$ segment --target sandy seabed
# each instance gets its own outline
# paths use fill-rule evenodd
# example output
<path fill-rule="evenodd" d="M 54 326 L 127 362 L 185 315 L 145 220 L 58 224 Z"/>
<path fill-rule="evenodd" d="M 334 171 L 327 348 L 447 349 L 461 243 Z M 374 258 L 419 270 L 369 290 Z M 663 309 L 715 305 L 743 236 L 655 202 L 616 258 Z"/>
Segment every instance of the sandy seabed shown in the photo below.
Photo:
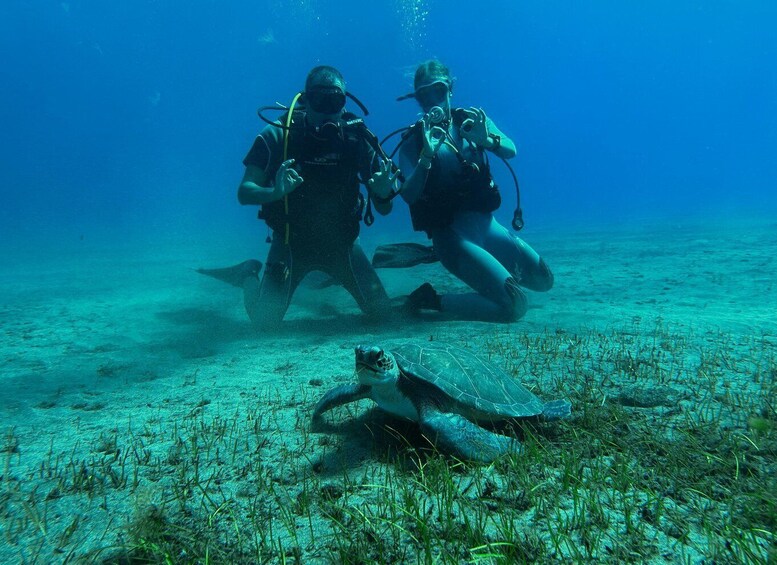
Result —
<path fill-rule="evenodd" d="M 70 252 L 57 258 L 14 259 L 0 268 L 0 386 L 0 563 L 133 562 L 553 562 L 564 559 L 622 562 L 764 562 L 776 559 L 777 498 L 777 225 L 739 223 L 726 226 L 632 226 L 521 235 L 547 259 L 557 279 L 549 293 L 529 293 L 530 308 L 524 319 L 512 324 L 436 321 L 431 317 L 381 327 L 365 324 L 352 300 L 341 288 L 300 287 L 280 333 L 257 336 L 244 314 L 241 291 L 192 272 L 194 267 L 227 265 L 244 259 L 222 248 Z M 505 369 L 544 399 L 567 397 L 573 402 L 573 418 L 558 424 L 527 423 L 512 430 L 524 443 L 524 452 L 489 465 L 464 464 L 436 452 L 412 425 L 392 419 L 364 401 L 328 412 L 323 430 L 310 427 L 311 408 L 329 387 L 353 381 L 353 346 L 439 340 L 471 349 Z M 465 290 L 437 264 L 379 272 L 391 297 L 406 294 L 426 280 L 445 293 Z M 362 243 L 369 253 L 378 243 L 365 238 Z"/>

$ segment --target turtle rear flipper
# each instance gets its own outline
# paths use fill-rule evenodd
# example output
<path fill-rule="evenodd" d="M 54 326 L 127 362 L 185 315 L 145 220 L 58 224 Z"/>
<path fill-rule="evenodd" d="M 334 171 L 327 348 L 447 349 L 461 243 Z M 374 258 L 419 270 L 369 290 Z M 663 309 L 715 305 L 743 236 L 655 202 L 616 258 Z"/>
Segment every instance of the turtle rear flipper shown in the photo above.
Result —
<path fill-rule="evenodd" d="M 434 410 L 426 410 L 421 414 L 420 425 L 425 435 L 442 451 L 450 453 L 461 459 L 489 463 L 501 456 L 510 453 L 520 453 L 521 445 L 516 439 L 493 433 L 471 422 L 459 414 L 441 412 Z"/>
<path fill-rule="evenodd" d="M 547 421 L 553 421 L 563 419 L 567 417 L 571 414 L 571 403 L 566 400 L 556 400 L 545 403 L 543 409 L 542 418 Z"/>

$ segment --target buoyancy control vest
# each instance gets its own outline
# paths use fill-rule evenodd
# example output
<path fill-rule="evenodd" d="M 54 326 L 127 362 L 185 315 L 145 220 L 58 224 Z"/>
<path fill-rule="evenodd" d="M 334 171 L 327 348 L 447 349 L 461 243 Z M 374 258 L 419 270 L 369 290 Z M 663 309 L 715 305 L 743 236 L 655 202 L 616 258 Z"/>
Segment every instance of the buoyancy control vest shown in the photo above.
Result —
<path fill-rule="evenodd" d="M 439 157 L 434 158 L 422 192 L 415 202 L 409 206 L 414 230 L 426 232 L 429 237 L 432 230 L 448 226 L 458 212 L 465 211 L 494 212 L 501 204 L 501 195 L 491 175 L 489 163 L 484 151 L 478 147 L 477 152 L 481 155 L 480 163 L 471 162 L 459 156 L 459 170 L 454 172 L 451 178 L 443 178 L 443 173 Z M 459 128 L 466 117 L 465 113 L 457 108 L 451 111 L 454 127 Z M 420 156 L 422 141 L 420 128 L 415 135 L 415 143 Z"/>
<path fill-rule="evenodd" d="M 324 128 L 335 128 L 327 132 L 304 126 L 304 112 L 295 112 L 288 133 L 287 157 L 295 159 L 294 167 L 303 179 L 302 183 L 284 199 L 263 205 L 259 216 L 277 233 L 288 232 L 288 243 L 294 245 L 313 244 L 317 247 L 352 243 L 358 236 L 364 201 L 360 191 L 360 165 L 365 162 L 367 147 L 363 140 L 362 129 L 366 127 L 361 119 L 351 113 L 344 113 L 338 124 L 326 124 Z"/>

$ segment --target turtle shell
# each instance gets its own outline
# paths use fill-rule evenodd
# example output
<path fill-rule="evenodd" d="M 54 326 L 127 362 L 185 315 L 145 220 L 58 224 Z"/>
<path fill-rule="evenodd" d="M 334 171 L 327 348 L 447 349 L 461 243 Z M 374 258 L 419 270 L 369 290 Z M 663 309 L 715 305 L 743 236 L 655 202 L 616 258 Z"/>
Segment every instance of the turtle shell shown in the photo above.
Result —
<path fill-rule="evenodd" d="M 419 379 L 432 384 L 458 403 L 482 413 L 510 418 L 529 417 L 543 413 L 543 403 L 513 377 L 491 363 L 462 348 L 440 343 L 430 342 L 422 345 L 416 344 L 404 344 L 391 350 L 401 371 L 406 377 Z"/>

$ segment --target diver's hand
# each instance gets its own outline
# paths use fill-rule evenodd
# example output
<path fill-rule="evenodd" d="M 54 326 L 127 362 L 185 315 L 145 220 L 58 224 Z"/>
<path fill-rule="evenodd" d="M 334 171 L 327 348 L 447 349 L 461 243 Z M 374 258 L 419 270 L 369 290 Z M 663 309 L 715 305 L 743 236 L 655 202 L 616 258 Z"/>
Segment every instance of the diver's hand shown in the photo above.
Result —
<path fill-rule="evenodd" d="M 281 163 L 275 177 L 275 192 L 279 197 L 287 195 L 296 189 L 304 180 L 294 168 L 293 170 L 294 159 L 289 159 Z"/>
<path fill-rule="evenodd" d="M 441 126 L 432 126 L 431 122 L 427 114 L 422 120 L 423 128 L 423 147 L 420 158 L 419 163 L 429 164 L 444 143 L 446 138 L 446 132 Z"/>
<path fill-rule="evenodd" d="M 367 183 L 368 189 L 374 197 L 380 200 L 388 200 L 393 194 L 396 180 L 399 170 L 395 168 L 390 160 L 381 160 L 380 165 L 380 170 L 374 173 Z"/>
<path fill-rule="evenodd" d="M 464 120 L 460 128 L 460 133 L 461 137 L 479 146 L 486 148 L 490 147 L 491 141 L 488 136 L 487 120 L 485 112 L 480 108 L 476 108 L 472 107 L 467 111 L 467 115 L 471 116 Z"/>

